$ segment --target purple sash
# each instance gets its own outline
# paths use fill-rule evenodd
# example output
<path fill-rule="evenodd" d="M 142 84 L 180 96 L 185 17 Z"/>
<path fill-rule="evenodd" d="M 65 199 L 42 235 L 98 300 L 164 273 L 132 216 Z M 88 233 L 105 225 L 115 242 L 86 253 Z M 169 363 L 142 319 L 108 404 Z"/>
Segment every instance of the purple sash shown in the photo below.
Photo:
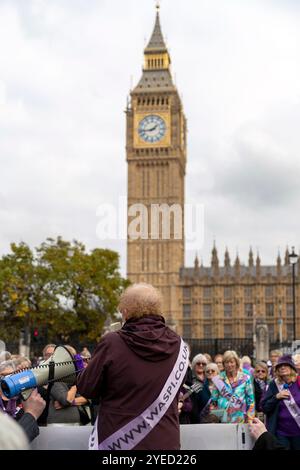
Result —
<path fill-rule="evenodd" d="M 286 407 L 300 429 L 300 410 L 297 404 L 294 399 L 294 398 L 290 391 L 290 398 L 288 399 L 284 399 L 282 400 Z M 284 388 L 284 384 L 280 384 L 277 379 L 275 379 L 275 383 L 280 393 Z"/>
<path fill-rule="evenodd" d="M 240 398 L 235 395 L 233 391 L 229 391 L 225 383 L 221 378 L 219 375 L 214 377 L 213 376 L 212 380 L 219 392 L 221 396 L 227 399 L 228 401 L 227 407 L 226 409 L 230 408 L 234 408 L 236 410 L 241 410 L 246 411 L 246 405 L 244 401 Z M 243 377 L 242 379 L 238 381 L 238 385 L 241 385 L 248 379 Z"/>
<path fill-rule="evenodd" d="M 156 400 L 136 418 L 132 420 L 127 424 L 100 443 L 98 443 L 98 431 L 97 433 L 98 417 L 89 440 L 89 450 L 131 450 L 141 441 L 145 438 L 148 434 L 158 423 L 164 415 L 174 400 L 185 376 L 188 365 L 188 349 L 186 344 L 181 340 L 180 350 L 175 364 L 161 392 Z"/>

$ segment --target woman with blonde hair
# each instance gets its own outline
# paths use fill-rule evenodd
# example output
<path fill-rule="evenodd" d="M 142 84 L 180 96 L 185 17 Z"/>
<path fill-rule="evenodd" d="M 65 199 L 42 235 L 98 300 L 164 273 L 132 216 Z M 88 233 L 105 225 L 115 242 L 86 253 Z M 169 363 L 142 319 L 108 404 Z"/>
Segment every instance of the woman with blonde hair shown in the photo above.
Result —
<path fill-rule="evenodd" d="M 275 372 L 276 378 L 271 382 L 267 391 L 262 400 L 262 409 L 267 417 L 267 427 L 270 432 L 276 436 L 279 442 L 287 448 L 293 450 L 300 450 L 300 388 L 297 379 L 297 368 L 290 355 L 285 355 L 280 358 L 275 366 Z"/>
<path fill-rule="evenodd" d="M 224 371 L 218 376 L 213 377 L 212 380 L 214 384 L 211 395 L 211 408 L 214 409 L 223 410 L 221 421 L 228 423 L 243 423 L 251 421 L 255 416 L 254 394 L 253 390 L 252 381 L 249 375 L 245 374 L 240 368 L 240 361 L 236 352 L 229 350 L 224 353 L 223 357 Z"/>

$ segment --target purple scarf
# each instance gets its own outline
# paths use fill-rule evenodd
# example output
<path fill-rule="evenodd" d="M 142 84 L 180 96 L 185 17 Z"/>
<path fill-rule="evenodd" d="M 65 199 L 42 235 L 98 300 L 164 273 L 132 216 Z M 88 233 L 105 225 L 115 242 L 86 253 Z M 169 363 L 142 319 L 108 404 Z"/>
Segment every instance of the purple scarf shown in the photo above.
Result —
<path fill-rule="evenodd" d="M 8 414 L 9 415 L 14 418 L 15 418 L 17 412 L 16 401 L 15 399 L 8 400 L 7 402 L 4 402 L 0 396 L 0 407 L 4 413 Z M 6 406 L 3 404 L 6 403 Z"/>

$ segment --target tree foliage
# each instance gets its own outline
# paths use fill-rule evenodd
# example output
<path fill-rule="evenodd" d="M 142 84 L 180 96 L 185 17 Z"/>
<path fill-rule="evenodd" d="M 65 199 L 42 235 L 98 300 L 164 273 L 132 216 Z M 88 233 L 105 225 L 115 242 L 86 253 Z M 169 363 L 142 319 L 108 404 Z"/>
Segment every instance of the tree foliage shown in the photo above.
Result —
<path fill-rule="evenodd" d="M 109 316 L 113 318 L 116 312 L 119 295 L 129 282 L 121 277 L 119 271 L 119 255 L 115 252 L 104 249 L 95 249 L 88 253 L 84 245 L 78 241 L 68 242 L 59 237 L 55 240 L 50 238 L 32 251 L 26 243 L 11 244 L 11 253 L 0 258 L 0 337 L 7 341 L 14 339 L 18 336 L 21 329 L 25 327 L 47 328 L 48 338 L 60 336 L 66 337 L 75 333 L 83 339 L 94 341 L 101 335 L 105 321 Z"/>

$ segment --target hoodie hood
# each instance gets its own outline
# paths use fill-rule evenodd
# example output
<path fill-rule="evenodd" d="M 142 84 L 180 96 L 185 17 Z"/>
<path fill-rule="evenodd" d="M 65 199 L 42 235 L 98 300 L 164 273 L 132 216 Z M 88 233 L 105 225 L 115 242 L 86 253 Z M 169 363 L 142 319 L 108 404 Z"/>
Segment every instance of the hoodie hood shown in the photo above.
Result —
<path fill-rule="evenodd" d="M 151 315 L 138 318 L 131 318 L 123 325 L 122 329 L 117 332 L 130 349 L 137 355 L 148 361 L 157 362 L 166 359 L 170 356 L 179 351 L 180 343 L 180 339 L 178 335 L 168 327 L 166 326 L 164 318 L 161 316 Z"/>

